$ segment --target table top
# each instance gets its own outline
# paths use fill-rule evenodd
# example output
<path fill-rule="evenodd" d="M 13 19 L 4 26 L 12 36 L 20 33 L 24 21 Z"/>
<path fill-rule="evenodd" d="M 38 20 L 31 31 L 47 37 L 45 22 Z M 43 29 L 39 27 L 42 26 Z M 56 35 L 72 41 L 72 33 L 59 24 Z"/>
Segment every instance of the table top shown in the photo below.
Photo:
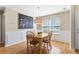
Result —
<path fill-rule="evenodd" d="M 42 33 L 42 37 L 48 36 L 48 34 L 46 33 Z"/>
<path fill-rule="evenodd" d="M 47 33 L 43 33 L 40 35 L 35 35 L 34 37 L 42 38 L 48 36 L 48 34 Z"/>

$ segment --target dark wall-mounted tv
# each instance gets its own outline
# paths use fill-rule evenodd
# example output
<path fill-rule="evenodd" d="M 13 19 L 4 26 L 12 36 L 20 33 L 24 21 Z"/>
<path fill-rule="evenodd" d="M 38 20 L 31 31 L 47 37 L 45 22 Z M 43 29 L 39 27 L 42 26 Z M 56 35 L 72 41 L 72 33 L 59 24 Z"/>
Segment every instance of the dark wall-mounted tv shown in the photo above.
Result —
<path fill-rule="evenodd" d="M 18 16 L 19 14 L 19 29 L 32 29 L 33 27 L 33 17 L 32 17 L 25 15 L 19 13 Z"/>

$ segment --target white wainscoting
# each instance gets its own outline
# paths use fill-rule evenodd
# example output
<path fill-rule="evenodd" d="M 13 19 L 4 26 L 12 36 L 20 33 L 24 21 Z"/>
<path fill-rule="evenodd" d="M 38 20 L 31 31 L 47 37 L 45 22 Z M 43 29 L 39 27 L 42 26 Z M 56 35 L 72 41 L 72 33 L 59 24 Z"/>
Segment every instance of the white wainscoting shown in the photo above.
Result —
<path fill-rule="evenodd" d="M 61 31 L 60 34 L 57 34 L 53 36 L 52 40 L 54 40 L 64 42 L 70 43 L 71 41 L 71 32 L 69 31 Z"/>
<path fill-rule="evenodd" d="M 26 31 L 13 31 L 11 32 L 6 32 L 6 38 L 5 43 L 5 47 L 13 45 L 21 42 L 26 41 Z M 55 34 L 57 35 L 53 36 L 52 40 L 54 40 L 64 42 L 70 43 L 71 41 L 71 32 L 69 31 L 61 31 L 60 34 Z"/>
<path fill-rule="evenodd" d="M 14 31 L 10 32 L 6 32 L 6 36 L 5 47 L 13 45 L 21 42 L 26 41 L 26 31 Z"/>

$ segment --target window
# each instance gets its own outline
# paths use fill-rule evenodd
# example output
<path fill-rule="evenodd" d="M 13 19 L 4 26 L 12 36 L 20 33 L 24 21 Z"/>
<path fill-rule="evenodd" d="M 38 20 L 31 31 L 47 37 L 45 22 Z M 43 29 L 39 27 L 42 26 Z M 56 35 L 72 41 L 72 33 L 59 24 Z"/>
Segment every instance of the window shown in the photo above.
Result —
<path fill-rule="evenodd" d="M 43 32 L 50 32 L 50 31 L 54 33 L 55 34 L 59 33 L 60 31 L 60 17 L 58 16 L 52 16 L 54 17 L 50 17 L 46 19 L 47 18 L 43 19 L 42 24 L 42 28 Z"/>

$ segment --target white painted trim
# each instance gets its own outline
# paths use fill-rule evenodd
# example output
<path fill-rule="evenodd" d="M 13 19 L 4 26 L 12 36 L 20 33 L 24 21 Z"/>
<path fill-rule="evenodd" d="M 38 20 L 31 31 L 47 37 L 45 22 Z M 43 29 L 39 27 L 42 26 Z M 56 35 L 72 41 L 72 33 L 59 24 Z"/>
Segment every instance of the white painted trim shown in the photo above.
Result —
<path fill-rule="evenodd" d="M 7 47 L 13 45 L 26 41 L 26 39 L 22 40 L 17 42 L 15 42 L 11 44 L 6 44 L 5 47 Z"/>
<path fill-rule="evenodd" d="M 58 41 L 65 42 L 70 44 L 71 40 L 71 31 L 61 31 L 60 34 L 53 35 L 52 38 L 54 40 Z"/>

